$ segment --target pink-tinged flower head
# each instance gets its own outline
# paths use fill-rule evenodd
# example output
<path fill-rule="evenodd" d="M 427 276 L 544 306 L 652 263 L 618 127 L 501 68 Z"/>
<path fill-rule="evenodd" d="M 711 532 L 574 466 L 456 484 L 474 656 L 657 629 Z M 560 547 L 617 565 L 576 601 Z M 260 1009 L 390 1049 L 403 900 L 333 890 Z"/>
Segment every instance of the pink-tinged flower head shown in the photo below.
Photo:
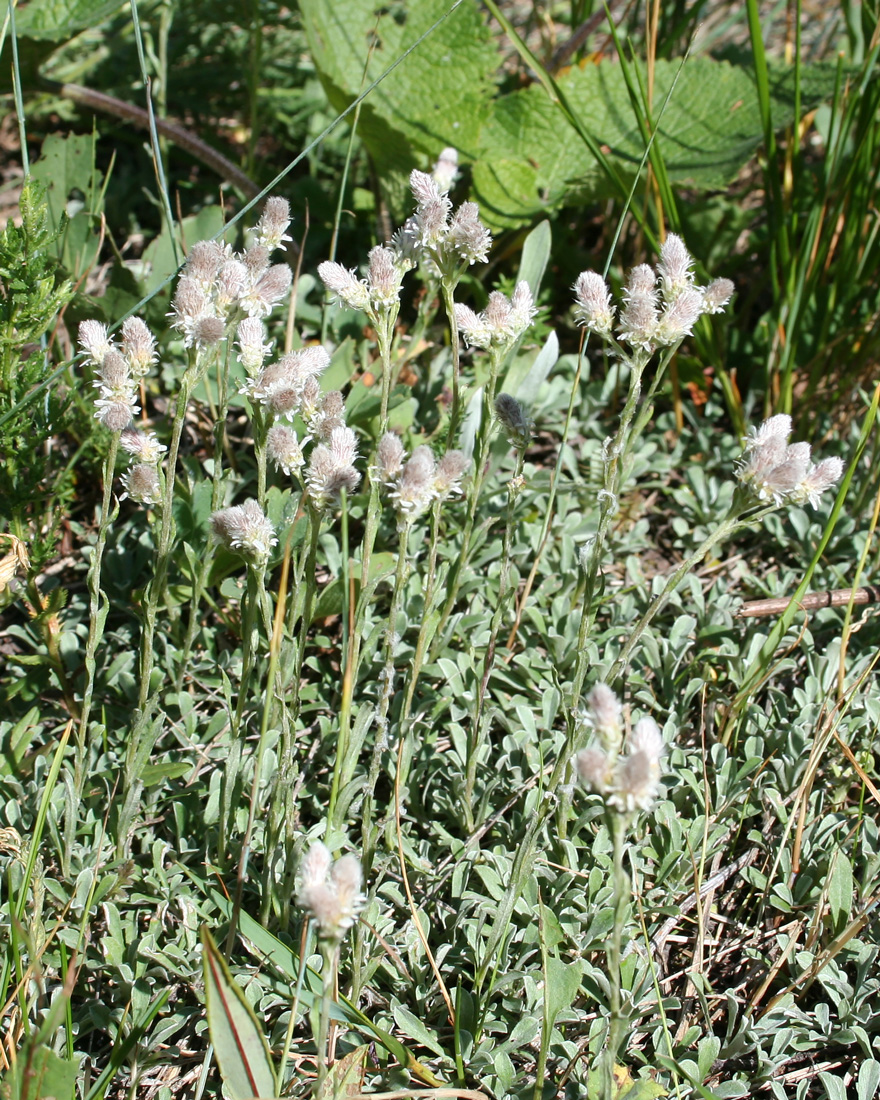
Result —
<path fill-rule="evenodd" d="M 265 562 L 268 558 L 272 547 L 277 544 L 273 526 L 256 500 L 250 499 L 241 505 L 228 508 L 214 513 L 211 517 L 212 530 L 216 538 L 230 549 L 238 551 L 261 562 Z"/>
<path fill-rule="evenodd" d="M 360 861 L 352 854 L 345 855 L 333 863 L 326 847 L 319 841 L 313 844 L 303 860 L 300 871 L 300 886 L 297 898 L 298 904 L 314 921 L 320 938 L 336 943 L 353 924 L 364 901 L 362 890 L 363 877 Z"/>
<path fill-rule="evenodd" d="M 137 503 L 150 506 L 158 504 L 161 499 L 161 492 L 159 476 L 155 466 L 144 463 L 135 463 L 125 472 L 120 479 L 125 491 L 119 500 L 129 498 Z"/>
<path fill-rule="evenodd" d="M 336 300 L 354 309 L 365 310 L 370 306 L 370 292 L 366 282 L 358 279 L 354 271 L 349 270 L 337 263 L 326 261 L 319 264 L 318 271 L 319 276 L 329 291 L 335 296 Z"/>
<path fill-rule="evenodd" d="M 122 350 L 127 360 L 133 377 L 140 378 L 148 374 L 156 360 L 156 341 L 146 324 L 140 318 L 131 317 L 122 323 Z"/>
<path fill-rule="evenodd" d="M 586 271 L 580 274 L 573 287 L 576 299 L 575 316 L 577 322 L 603 338 L 611 334 L 614 321 L 615 312 L 608 286 L 602 276 L 593 271 Z"/>
<path fill-rule="evenodd" d="M 665 301 L 672 302 L 680 293 L 693 285 L 694 277 L 692 270 L 693 261 L 682 239 L 675 234 L 669 234 L 661 247 L 660 260 L 657 268 L 660 278 L 661 291 Z"/>
<path fill-rule="evenodd" d="M 254 230 L 256 242 L 271 251 L 279 248 L 284 251 L 284 242 L 293 240 L 286 232 L 291 220 L 288 200 L 274 196 L 267 199 L 261 216 Z"/>
<path fill-rule="evenodd" d="M 734 292 L 735 287 L 731 280 L 724 278 L 719 278 L 710 283 L 704 290 L 704 312 L 714 314 L 723 312 Z"/>
<path fill-rule="evenodd" d="M 107 353 L 115 346 L 108 336 L 107 326 L 95 320 L 87 320 L 80 322 L 78 331 L 79 343 L 92 363 L 97 366 L 101 366 Z"/>

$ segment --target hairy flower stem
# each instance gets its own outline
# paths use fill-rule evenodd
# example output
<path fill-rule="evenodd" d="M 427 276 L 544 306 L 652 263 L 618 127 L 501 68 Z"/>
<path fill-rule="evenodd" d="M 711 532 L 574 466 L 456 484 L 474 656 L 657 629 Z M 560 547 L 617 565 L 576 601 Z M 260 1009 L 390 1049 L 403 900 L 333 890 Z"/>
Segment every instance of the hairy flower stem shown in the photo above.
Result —
<path fill-rule="evenodd" d="M 265 509 L 267 478 L 267 438 L 273 417 L 270 412 L 264 411 L 262 407 L 255 404 L 252 416 L 252 422 L 254 434 L 254 448 L 257 461 L 257 499 L 261 507 Z"/>
<path fill-rule="evenodd" d="M 419 631 L 407 681 L 407 686 L 400 718 L 401 730 L 405 729 L 411 712 L 416 688 L 424 661 L 428 644 L 433 636 L 433 631 L 436 624 L 434 601 L 437 576 L 437 563 L 440 539 L 440 501 L 433 504 L 431 540 L 424 586 L 423 609 Z"/>
<path fill-rule="evenodd" d="M 442 632 L 455 604 L 468 557 L 481 490 L 488 474 L 489 444 L 496 423 L 494 415 L 494 400 L 499 372 L 504 356 L 494 347 L 490 352 L 490 372 L 484 388 L 481 420 L 474 446 L 474 472 L 467 496 L 467 512 L 459 549 L 451 567 L 447 585 L 448 593 L 436 628 L 435 647 L 442 641 Z M 432 650 L 431 659 L 437 654 Z"/>
<path fill-rule="evenodd" d="M 84 664 L 86 673 L 86 679 L 80 711 L 77 735 L 74 780 L 75 802 L 79 802 L 82 796 L 85 776 L 85 761 L 89 719 L 95 684 L 96 653 L 102 637 L 106 614 L 101 611 L 101 577 L 102 563 L 108 529 L 115 517 L 116 509 L 111 513 L 112 488 L 120 434 L 113 431 L 103 470 L 103 493 L 101 513 L 96 541 L 89 566 L 87 582 L 89 594 L 89 625 Z"/>
<path fill-rule="evenodd" d="M 384 648 L 385 661 L 381 678 L 381 692 L 375 722 L 376 731 L 367 782 L 365 788 L 362 815 L 362 865 L 366 876 L 370 873 L 375 845 L 373 838 L 373 814 L 375 790 L 381 765 L 382 755 L 388 748 L 388 713 L 393 693 L 394 669 L 394 652 L 398 639 L 396 627 L 401 612 L 406 581 L 408 574 L 408 545 L 412 523 L 404 522 L 399 529 L 398 556 Z"/>
<path fill-rule="evenodd" d="M 317 1033 L 315 1037 L 316 1049 L 317 1074 L 314 1086 L 314 1095 L 317 1100 L 321 1100 L 324 1094 L 324 1086 L 329 1070 L 329 1059 L 328 1042 L 330 1015 L 334 997 L 339 955 L 339 948 L 337 944 L 321 939 L 320 948 L 322 959 L 322 995 L 319 1012 Z"/>
<path fill-rule="evenodd" d="M 460 347 L 458 324 L 454 307 L 453 293 L 459 279 L 442 278 L 440 287 L 450 329 L 450 344 L 452 355 L 452 403 L 446 443 L 447 449 L 453 447 L 459 428 L 462 413 L 461 404 Z"/>
<path fill-rule="evenodd" d="M 630 381 L 628 397 L 621 415 L 617 432 L 606 448 L 603 489 L 600 494 L 600 513 L 598 529 L 590 547 L 589 555 L 585 568 L 585 582 L 584 603 L 579 630 L 575 673 L 573 679 L 570 705 L 573 709 L 578 706 L 589 663 L 587 644 L 598 610 L 598 577 L 608 532 L 617 513 L 619 494 L 626 466 L 625 462 L 639 433 L 648 419 L 642 415 L 637 418 L 634 430 L 630 431 L 641 394 L 642 378 L 652 352 L 638 351 L 630 359 Z M 652 398 L 675 348 L 666 351 L 658 364 L 656 374 L 649 393 Z"/>
<path fill-rule="evenodd" d="M 393 367 L 391 361 L 391 346 L 393 337 L 394 327 L 400 306 L 382 313 L 382 318 L 376 329 L 377 341 L 382 368 L 380 426 L 378 439 L 388 430 L 388 405 L 393 382 Z"/>
<path fill-rule="evenodd" d="M 231 341 L 227 340 L 225 353 L 222 365 L 218 365 L 218 397 L 217 410 L 213 431 L 214 443 L 212 481 L 212 512 L 219 510 L 223 503 L 223 455 L 227 446 L 226 435 L 226 420 L 228 412 L 228 388 Z M 207 584 L 214 558 L 214 541 L 209 538 L 203 550 L 198 569 L 193 578 L 193 591 L 190 603 L 189 618 L 175 682 L 175 689 L 178 693 L 182 688 L 197 633 L 201 624 L 201 600 Z"/>
<path fill-rule="evenodd" d="M 357 764 L 356 753 L 351 747 L 351 719 L 353 707 L 353 694 L 357 683 L 363 630 L 367 610 L 374 594 L 377 580 L 370 580 L 370 566 L 382 509 L 378 482 L 372 481 L 361 553 L 361 585 L 355 608 L 353 629 L 350 637 L 343 679 L 337 750 L 328 808 L 328 834 L 342 823 L 336 820 L 338 794 L 352 778 Z"/>
<path fill-rule="evenodd" d="M 144 624 L 141 638 L 138 711 L 140 715 L 146 716 L 148 702 L 153 696 L 151 683 L 154 660 L 154 643 L 157 613 L 165 598 L 175 528 L 173 505 L 178 453 L 189 400 L 206 364 L 201 363 L 195 353 L 184 373 L 177 399 L 168 456 L 153 577 L 146 590 L 144 605 Z"/>
<path fill-rule="evenodd" d="M 613 844 L 612 861 L 614 920 L 608 950 L 608 972 L 610 991 L 610 1011 L 605 1046 L 600 1056 L 602 1091 L 603 1100 L 614 1100 L 616 1093 L 614 1070 L 623 1035 L 624 1021 L 622 1012 L 621 975 L 622 941 L 627 915 L 630 892 L 630 884 L 623 866 L 625 839 L 628 821 L 625 814 L 611 812 L 608 822 Z"/>
<path fill-rule="evenodd" d="M 474 829 L 473 807 L 473 793 L 476 780 L 479 754 L 483 738 L 481 726 L 486 693 L 494 662 L 497 640 L 503 618 L 509 602 L 509 580 L 514 514 L 521 485 L 524 451 L 517 447 L 515 472 L 508 484 L 507 506 L 496 604 L 490 628 L 490 635 L 484 656 L 483 671 L 477 697 L 467 748 L 466 775 L 464 805 L 468 832 Z"/>

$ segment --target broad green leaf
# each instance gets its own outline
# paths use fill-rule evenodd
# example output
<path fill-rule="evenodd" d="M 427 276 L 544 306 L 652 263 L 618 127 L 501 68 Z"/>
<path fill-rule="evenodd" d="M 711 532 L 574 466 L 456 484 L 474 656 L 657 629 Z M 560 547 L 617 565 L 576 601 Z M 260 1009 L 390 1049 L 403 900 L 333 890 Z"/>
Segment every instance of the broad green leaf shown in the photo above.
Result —
<path fill-rule="evenodd" d="M 479 138 L 479 157 L 473 167 L 474 189 L 484 217 L 496 226 L 514 226 L 566 204 L 612 194 L 611 185 L 585 145 L 538 84 L 497 99 Z M 656 140 L 671 182 L 702 189 L 726 186 L 764 140 L 756 90 L 749 70 L 706 56 L 690 59 L 680 71 L 680 61 L 656 62 L 653 107 L 656 117 L 677 77 L 677 81 L 659 124 Z M 607 62 L 573 70 L 558 83 L 588 132 L 603 144 L 622 175 L 631 179 L 644 153 L 644 144 L 630 106 L 621 66 Z M 834 66 L 817 66 L 805 71 L 801 105 L 804 112 L 832 94 L 835 77 Z M 789 73 L 778 74 L 771 87 L 774 122 L 778 129 L 794 120 L 794 100 Z"/>
<path fill-rule="evenodd" d="M 849 916 L 853 895 L 853 876 L 851 863 L 842 851 L 838 851 L 832 863 L 828 885 L 828 897 L 832 923 L 835 929 L 841 928 Z"/>
<path fill-rule="evenodd" d="M 97 26 L 123 6 L 121 0 L 30 0 L 27 4 L 20 7 L 16 14 L 16 32 L 22 37 L 60 42 L 70 38 L 84 29 Z"/>
<path fill-rule="evenodd" d="M 247 1100 L 274 1097 L 278 1091 L 268 1046 L 254 1014 L 241 989 L 234 981 L 209 931 L 203 926 L 201 931 L 207 1015 L 211 1038 L 223 1082 L 232 1100 Z"/>
<path fill-rule="evenodd" d="M 863 1061 L 859 1069 L 857 1081 L 857 1100 L 873 1100 L 880 1086 L 880 1062 L 870 1058 Z"/>
<path fill-rule="evenodd" d="M 103 205 L 101 187 L 102 175 L 95 165 L 95 149 L 97 134 L 49 135 L 44 142 L 40 157 L 33 165 L 32 175 L 44 185 L 53 225 L 58 229 L 66 216 L 67 222 L 56 243 L 58 255 L 67 271 L 75 278 L 79 278 L 94 266 L 101 245 L 100 216 Z"/>
<path fill-rule="evenodd" d="M 357 133 L 370 152 L 378 176 L 408 173 L 415 164 L 425 169 L 446 145 L 454 145 L 469 161 L 475 154 L 481 121 L 486 117 L 492 93 L 492 76 L 498 67 L 498 54 L 476 0 L 465 0 L 368 95 L 361 108 Z M 390 7 L 375 0 L 348 0 L 344 5 L 332 0 L 301 0 L 299 7 L 313 60 L 328 98 L 335 110 L 343 109 L 451 9 L 450 0 L 422 0 Z"/>
<path fill-rule="evenodd" d="M 577 995 L 582 975 L 581 967 L 576 963 L 571 963 L 552 957 L 547 960 L 546 986 L 545 993 L 549 1019 L 551 1028 L 561 1011 L 571 1007 Z"/>
<path fill-rule="evenodd" d="M 48 1100 L 51 1096 L 55 1100 L 74 1100 L 77 1067 L 74 1063 L 63 1060 L 45 1045 L 35 1043 L 26 1045 L 20 1052 L 13 1067 L 0 1082 L 0 1097 L 4 1100 Z"/>
<path fill-rule="evenodd" d="M 395 1005 L 392 1012 L 396 1023 L 402 1032 L 442 1058 L 448 1058 L 448 1054 L 436 1037 L 418 1017 L 401 1005 Z"/>

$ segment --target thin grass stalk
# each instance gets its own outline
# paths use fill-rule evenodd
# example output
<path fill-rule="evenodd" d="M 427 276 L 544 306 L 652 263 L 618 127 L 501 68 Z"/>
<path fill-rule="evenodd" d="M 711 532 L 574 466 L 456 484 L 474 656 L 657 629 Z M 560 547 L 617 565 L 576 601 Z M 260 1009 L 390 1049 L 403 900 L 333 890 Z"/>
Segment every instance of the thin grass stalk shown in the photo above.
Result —
<path fill-rule="evenodd" d="M 376 587 L 369 578 L 373 550 L 379 527 L 382 509 L 378 481 L 371 479 L 370 492 L 361 551 L 361 585 L 355 608 L 354 623 L 350 635 L 340 708 L 339 729 L 336 757 L 328 807 L 328 832 L 337 825 L 335 814 L 339 792 L 343 785 L 342 773 L 352 773 L 355 762 L 348 759 L 353 707 L 353 694 L 358 678 L 361 648 L 362 628 Z M 377 338 L 382 370 L 382 410 L 379 417 L 383 426 L 379 439 L 387 427 L 387 407 L 391 383 L 391 343 L 397 310 L 386 314 L 386 326 L 377 325 Z"/>
<path fill-rule="evenodd" d="M 272 632 L 269 638 L 269 666 L 265 683 L 260 734 L 253 764 L 254 768 L 248 810 L 248 818 L 238 863 L 235 893 L 226 944 L 226 955 L 231 955 L 238 926 L 244 884 L 246 877 L 256 815 L 260 784 L 273 706 L 284 616 L 284 585 L 287 577 L 283 572 L 281 587 L 276 607 Z"/>
<path fill-rule="evenodd" d="M 746 521 L 742 521 L 742 505 L 735 505 L 716 530 L 709 535 L 692 554 L 688 556 L 668 578 L 661 592 L 655 597 L 642 617 L 633 629 L 606 678 L 609 686 L 613 686 L 626 670 L 629 658 L 647 627 L 663 607 L 681 582 L 714 546 L 728 538 L 739 529 L 749 526 L 762 518 L 776 507 L 772 505 L 756 512 Z"/>
<path fill-rule="evenodd" d="M 85 777 L 85 759 L 89 720 L 95 684 L 96 658 L 97 649 L 102 639 L 105 616 L 101 609 L 101 579 L 102 563 L 108 530 L 115 517 L 117 509 L 111 514 L 112 489 L 120 432 L 113 432 L 103 470 L 103 493 L 100 520 L 95 544 L 89 566 L 87 581 L 89 596 L 89 624 L 84 663 L 86 675 L 77 733 L 74 784 L 77 804 L 81 798 Z"/>
<path fill-rule="evenodd" d="M 427 646 L 431 636 L 435 611 L 434 600 L 437 577 L 437 564 L 440 540 L 439 532 L 441 502 L 437 501 L 432 508 L 431 537 L 427 568 L 424 583 L 423 609 L 419 631 L 411 664 L 401 714 L 401 728 L 403 729 L 410 715 L 416 688 L 424 662 Z"/>

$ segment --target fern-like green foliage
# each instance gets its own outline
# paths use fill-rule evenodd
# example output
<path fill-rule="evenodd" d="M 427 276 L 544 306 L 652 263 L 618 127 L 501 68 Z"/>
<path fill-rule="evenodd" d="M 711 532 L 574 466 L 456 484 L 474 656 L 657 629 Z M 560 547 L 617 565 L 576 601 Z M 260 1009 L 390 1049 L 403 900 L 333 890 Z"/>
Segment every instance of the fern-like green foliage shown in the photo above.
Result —
<path fill-rule="evenodd" d="M 70 493 L 70 475 L 47 443 L 64 429 L 68 400 L 55 386 L 34 394 L 53 369 L 49 354 L 41 343 L 61 310 L 74 295 L 70 281 L 64 278 L 51 247 L 64 227 L 53 228 L 44 188 L 34 180 L 27 180 L 20 199 L 21 225 L 9 222 L 0 236 L 0 451 L 4 460 L 0 465 L 0 497 L 7 529 L 27 543 L 33 569 L 38 569 L 52 555 L 62 502 Z"/>

